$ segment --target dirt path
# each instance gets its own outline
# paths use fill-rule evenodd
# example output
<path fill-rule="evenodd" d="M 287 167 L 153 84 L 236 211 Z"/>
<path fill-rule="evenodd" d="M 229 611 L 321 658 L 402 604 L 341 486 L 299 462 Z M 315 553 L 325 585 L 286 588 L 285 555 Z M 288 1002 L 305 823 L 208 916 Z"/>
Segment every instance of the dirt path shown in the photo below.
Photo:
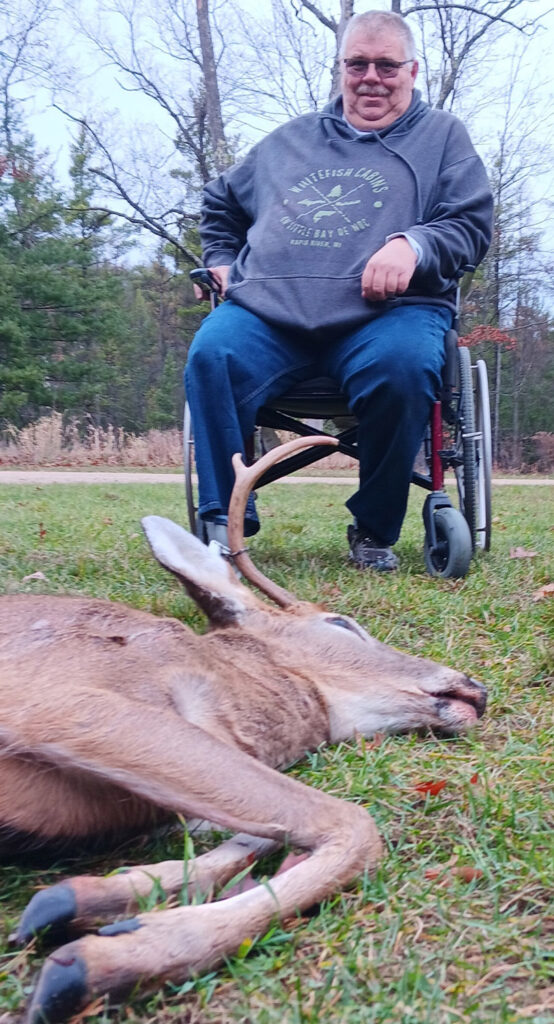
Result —
<path fill-rule="evenodd" d="M 38 470 L 0 470 L 0 484 L 32 484 L 40 486 L 50 484 L 83 484 L 169 484 L 184 485 L 183 475 L 176 473 L 163 473 L 131 471 L 95 471 L 51 470 L 36 469 Z M 289 484 L 312 484 L 347 485 L 356 479 L 352 476 L 290 476 L 274 482 Z M 517 477 L 493 478 L 492 482 L 494 486 L 554 486 L 554 478 L 521 476 Z"/>

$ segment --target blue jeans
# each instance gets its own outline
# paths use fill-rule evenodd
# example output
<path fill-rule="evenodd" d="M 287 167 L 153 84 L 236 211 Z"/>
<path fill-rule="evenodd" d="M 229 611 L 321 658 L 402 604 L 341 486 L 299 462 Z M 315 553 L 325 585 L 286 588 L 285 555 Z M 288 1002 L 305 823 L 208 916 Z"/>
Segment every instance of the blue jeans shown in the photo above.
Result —
<path fill-rule="evenodd" d="M 398 306 L 352 332 L 325 344 L 308 341 L 305 336 L 287 334 L 229 300 L 208 315 L 192 343 L 185 372 L 185 391 L 191 409 L 199 487 L 199 516 L 226 515 L 234 478 L 230 457 L 236 452 L 244 453 L 245 441 L 253 432 L 258 408 L 299 382 L 320 375 L 332 376 L 340 386 L 359 422 L 360 489 L 345 503 L 361 527 L 383 544 L 393 544 L 398 538 L 406 509 L 412 470 L 430 415 L 431 406 L 439 388 L 444 354 L 444 334 L 451 325 L 451 314 L 444 308 L 422 304 Z M 252 535 L 259 527 L 252 495 L 246 509 L 245 536 Z"/>

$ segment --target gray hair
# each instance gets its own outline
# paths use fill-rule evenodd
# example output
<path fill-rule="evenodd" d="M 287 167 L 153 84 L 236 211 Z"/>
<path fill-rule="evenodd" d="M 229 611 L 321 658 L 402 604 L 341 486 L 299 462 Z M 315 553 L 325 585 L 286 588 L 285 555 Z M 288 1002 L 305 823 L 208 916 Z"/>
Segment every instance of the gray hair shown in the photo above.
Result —
<path fill-rule="evenodd" d="M 374 35 L 384 32 L 392 32 L 398 36 L 404 44 L 406 59 L 415 61 L 416 55 L 416 49 L 413 35 L 405 19 L 396 13 L 375 10 L 371 10 L 355 15 L 349 19 L 340 44 L 340 58 L 344 55 L 346 44 L 353 32 L 359 29 L 363 30 L 369 35 Z"/>

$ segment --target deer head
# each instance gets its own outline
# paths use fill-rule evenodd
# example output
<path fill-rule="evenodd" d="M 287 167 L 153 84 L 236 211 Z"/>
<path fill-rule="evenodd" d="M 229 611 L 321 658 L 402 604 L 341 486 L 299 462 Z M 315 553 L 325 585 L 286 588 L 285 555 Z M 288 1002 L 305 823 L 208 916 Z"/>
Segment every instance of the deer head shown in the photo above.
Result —
<path fill-rule="evenodd" d="M 232 561 L 244 577 L 278 605 L 274 608 L 261 600 L 239 580 L 228 561 L 174 523 L 153 515 L 142 520 L 144 529 L 156 559 L 180 579 L 191 596 L 205 612 L 214 627 L 237 630 L 262 644 L 264 661 L 259 670 L 268 677 L 277 672 L 291 679 L 309 679 L 316 687 L 328 710 L 330 739 L 335 742 L 351 737 L 356 732 L 368 735 L 378 731 L 397 731 L 428 726 L 455 733 L 472 725 L 484 712 L 487 697 L 483 686 L 461 672 L 394 649 L 372 637 L 349 616 L 338 615 L 297 598 L 265 577 L 253 564 L 244 546 L 242 525 L 247 498 L 256 481 L 269 465 L 310 444 L 332 445 L 333 438 L 315 437 L 301 438 L 273 450 L 251 467 L 245 468 L 239 456 L 234 457 L 236 481 L 229 512 L 229 539 Z"/>

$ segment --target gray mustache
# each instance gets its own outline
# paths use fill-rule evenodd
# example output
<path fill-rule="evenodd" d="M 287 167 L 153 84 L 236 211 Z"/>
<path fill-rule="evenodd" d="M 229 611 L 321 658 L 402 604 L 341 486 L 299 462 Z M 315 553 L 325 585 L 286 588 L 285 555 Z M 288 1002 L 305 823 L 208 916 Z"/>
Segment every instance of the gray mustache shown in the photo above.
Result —
<path fill-rule="evenodd" d="M 382 87 L 376 87 L 360 86 L 356 91 L 358 95 L 364 95 L 381 97 L 385 97 L 389 95 L 389 91 Z"/>

